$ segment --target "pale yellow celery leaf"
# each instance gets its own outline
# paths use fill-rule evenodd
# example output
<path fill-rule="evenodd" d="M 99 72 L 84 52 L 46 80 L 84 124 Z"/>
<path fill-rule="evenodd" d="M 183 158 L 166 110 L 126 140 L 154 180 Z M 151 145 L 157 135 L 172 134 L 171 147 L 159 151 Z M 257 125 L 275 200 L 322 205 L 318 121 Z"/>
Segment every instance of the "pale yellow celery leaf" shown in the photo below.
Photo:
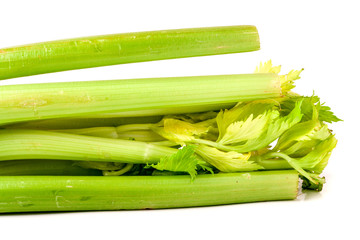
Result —
<path fill-rule="evenodd" d="M 194 135 L 200 135 L 206 133 L 209 127 L 205 124 L 193 124 L 179 120 L 173 119 L 165 119 L 164 122 L 164 130 L 167 132 L 172 132 L 177 134 Z"/>
<path fill-rule="evenodd" d="M 285 94 L 291 90 L 291 89 L 295 87 L 294 82 L 296 80 L 300 79 L 300 76 L 301 72 L 305 69 L 300 69 L 302 70 L 292 70 L 287 74 L 283 75 L 279 75 L 281 85 L 282 93 Z"/>
<path fill-rule="evenodd" d="M 290 79 L 290 81 L 294 81 L 300 79 L 300 76 L 301 72 L 305 69 L 302 69 L 298 70 L 292 70 L 287 74 L 282 76 L 286 76 L 288 82 Z"/>
<path fill-rule="evenodd" d="M 233 145 L 231 150 L 234 150 L 240 152 L 245 152 L 254 151 L 263 148 L 267 146 L 277 139 L 282 133 L 296 124 L 301 121 L 302 116 L 301 109 L 301 101 L 298 101 L 295 105 L 294 109 L 286 116 L 282 117 L 280 116 L 278 111 L 270 111 L 270 122 L 266 128 L 266 129 L 258 138 L 250 139 L 244 143 L 234 146 Z"/>
<path fill-rule="evenodd" d="M 255 73 L 272 73 L 279 74 L 281 70 L 281 66 L 273 66 L 271 60 L 268 61 L 263 63 L 258 64 L 260 65 L 258 66 L 257 66 L 254 72 Z"/>
<path fill-rule="evenodd" d="M 219 112 L 216 118 L 219 134 L 219 140 L 221 139 L 226 132 L 227 127 L 232 123 L 235 122 L 238 117 L 239 113 L 241 110 L 241 108 L 239 107 L 234 107 L 236 108 L 222 110 Z"/>
<path fill-rule="evenodd" d="M 264 131 L 266 127 L 269 122 L 271 115 L 268 111 L 267 113 L 259 115 L 254 119 L 252 114 L 244 121 L 235 122 L 229 125 L 224 136 L 220 139 L 219 143 L 224 145 L 240 143 L 240 142 L 259 137 Z"/>
<path fill-rule="evenodd" d="M 257 67 L 256 68 L 254 72 L 257 73 L 272 73 L 279 74 L 280 81 L 283 94 L 285 94 L 289 92 L 293 87 L 294 89 L 294 81 L 301 78 L 300 77 L 301 72 L 305 69 L 297 70 L 291 70 L 288 74 L 282 75 L 280 75 L 281 68 L 280 64 L 279 66 L 273 66 L 272 62 L 270 59 L 268 62 L 262 63 Z"/>
<path fill-rule="evenodd" d="M 222 172 L 230 172 L 249 171 L 253 171 L 263 169 L 263 167 L 257 164 L 252 161 L 248 161 L 252 153 L 244 153 L 244 154 L 232 151 L 227 152 L 221 151 L 215 148 L 203 145 L 199 145 L 195 150 L 198 155 L 202 157 L 205 161 L 213 166 Z"/>
<path fill-rule="evenodd" d="M 182 145 L 195 139 L 195 137 L 199 136 L 203 134 L 208 133 L 207 132 L 209 128 L 208 124 L 204 123 L 193 124 L 191 123 L 175 119 L 169 118 L 165 118 L 167 119 L 163 119 L 163 127 L 155 127 L 151 129 L 163 137 L 167 139 L 176 143 L 182 144 Z"/>
<path fill-rule="evenodd" d="M 264 114 L 266 111 L 274 109 L 278 103 L 276 101 L 267 99 L 268 100 L 258 100 L 245 103 L 239 103 L 234 107 L 230 109 L 226 109 L 219 112 L 216 118 L 216 121 L 219 133 L 218 142 L 222 139 L 226 132 L 228 127 L 233 123 L 239 121 L 244 121 L 252 114 L 255 118 L 259 115 Z"/>

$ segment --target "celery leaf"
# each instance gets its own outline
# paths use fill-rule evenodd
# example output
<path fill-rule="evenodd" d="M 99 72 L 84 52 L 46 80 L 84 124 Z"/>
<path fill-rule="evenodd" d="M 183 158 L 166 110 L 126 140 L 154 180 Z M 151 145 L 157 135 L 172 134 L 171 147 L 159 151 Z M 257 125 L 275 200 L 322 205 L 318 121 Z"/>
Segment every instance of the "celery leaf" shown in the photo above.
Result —
<path fill-rule="evenodd" d="M 248 171 L 252 171 L 256 170 L 263 169 L 263 167 L 253 162 L 248 160 L 252 154 L 248 153 L 243 154 L 233 151 L 226 152 L 218 150 L 217 148 L 211 147 L 204 145 L 199 145 L 196 149 L 196 153 L 201 156 L 204 160 L 219 170 L 223 172 L 231 172 Z"/>
<path fill-rule="evenodd" d="M 271 113 L 269 112 L 264 114 L 258 115 L 255 119 L 252 114 L 244 121 L 240 121 L 234 122 L 228 126 L 224 135 L 218 142 L 221 144 L 234 144 L 238 143 L 259 137 L 264 131 L 265 127 L 267 127 L 269 121 L 271 117 Z"/>
<path fill-rule="evenodd" d="M 216 118 L 216 122 L 218 127 L 219 134 L 218 139 L 219 142 L 223 138 L 227 131 L 228 127 L 236 122 L 242 122 L 248 119 L 250 115 L 254 118 L 256 118 L 260 115 L 265 113 L 267 111 L 271 110 L 276 109 L 277 102 L 273 100 L 256 100 L 258 101 L 253 101 L 246 103 L 239 103 L 234 107 L 228 110 L 227 109 L 219 112 Z"/>
<path fill-rule="evenodd" d="M 161 122 L 163 122 L 163 126 L 152 127 L 152 130 L 163 137 L 173 142 L 184 145 L 186 142 L 190 142 L 196 138 L 196 137 L 207 133 L 209 129 L 212 124 L 212 122 L 208 120 L 203 122 L 195 123 L 191 123 L 171 118 L 166 118 Z"/>
<path fill-rule="evenodd" d="M 258 66 L 257 66 L 254 72 L 255 73 L 274 73 L 279 74 L 281 70 L 281 66 L 273 66 L 271 60 L 268 61 L 263 63 L 258 64 L 260 65 Z"/>
<path fill-rule="evenodd" d="M 334 122 L 342 121 L 341 119 L 334 115 L 334 113 L 332 112 L 330 107 L 324 105 L 324 103 L 320 103 L 320 98 L 314 95 L 310 97 L 297 96 L 289 98 L 282 102 L 281 103 L 281 110 L 283 114 L 287 114 L 294 106 L 297 101 L 302 100 L 303 100 L 302 109 L 304 116 L 302 121 L 307 121 L 311 119 L 312 119 L 313 109 L 314 106 L 316 106 L 318 110 L 319 118 L 320 121 L 331 123 Z"/>
<path fill-rule="evenodd" d="M 158 170 L 162 171 L 167 170 L 165 171 L 178 172 L 185 172 L 189 174 L 190 174 L 191 178 L 194 179 L 197 173 L 196 168 L 197 170 L 197 166 L 200 162 L 201 165 L 201 161 L 195 154 L 195 146 L 191 145 L 180 148 L 175 154 L 161 158 L 159 162 L 156 164 L 149 165 L 152 167 Z"/>
<path fill-rule="evenodd" d="M 294 108 L 288 115 L 283 117 L 279 116 L 278 112 L 274 111 L 270 112 L 271 119 L 265 131 L 260 135 L 256 138 L 247 140 L 246 142 L 238 145 L 231 146 L 230 150 L 231 149 L 240 152 L 247 152 L 257 150 L 263 148 L 267 146 L 277 139 L 282 133 L 293 126 L 297 123 L 301 121 L 302 116 L 301 109 L 301 101 L 296 103 Z"/>
<path fill-rule="evenodd" d="M 254 73 L 271 73 L 278 74 L 280 79 L 281 87 L 283 93 L 289 92 L 292 88 L 296 87 L 294 85 L 294 81 L 300 79 L 300 75 L 303 70 L 304 69 L 298 70 L 291 70 L 288 74 L 282 75 L 279 74 L 281 70 L 281 66 L 273 66 L 272 62 L 270 59 L 268 62 L 262 63 L 255 69 Z"/>

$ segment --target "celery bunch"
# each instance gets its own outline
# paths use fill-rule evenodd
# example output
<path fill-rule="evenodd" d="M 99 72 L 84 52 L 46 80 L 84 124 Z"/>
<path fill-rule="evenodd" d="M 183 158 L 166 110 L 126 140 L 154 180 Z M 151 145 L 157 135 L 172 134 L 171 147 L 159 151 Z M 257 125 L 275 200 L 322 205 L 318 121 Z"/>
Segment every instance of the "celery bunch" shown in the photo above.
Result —
<path fill-rule="evenodd" d="M 319 98 L 315 96 L 308 97 L 300 96 L 289 91 L 293 85 L 293 81 L 299 79 L 301 71 L 292 71 L 285 75 L 278 75 L 282 82 L 282 88 L 286 90 L 286 97 L 240 102 L 231 108 L 218 111 L 170 115 L 166 115 L 157 123 L 126 124 L 115 127 L 100 127 L 73 129 L 52 129 L 51 132 L 28 130 L 4 130 L 3 133 L 21 139 L 22 143 L 13 147 L 20 148 L 25 144 L 25 135 L 38 138 L 42 145 L 28 153 L 19 151 L 17 156 L 0 156 L 2 160 L 47 158 L 52 159 L 83 160 L 94 160 L 75 163 L 85 168 L 102 170 L 105 175 L 120 175 L 132 170 L 127 164 L 143 164 L 157 174 L 159 170 L 168 174 L 189 173 L 193 179 L 198 171 L 217 172 L 236 172 L 283 169 L 295 169 L 317 189 L 321 189 L 324 180 L 319 176 L 325 167 L 332 151 L 336 145 L 337 141 L 326 123 L 336 122 L 340 120 L 331 112 L 329 108 L 321 104 Z M 280 74 L 280 67 L 273 67 L 270 61 L 257 68 L 256 72 Z M 102 155 L 86 149 L 87 141 L 95 141 L 94 136 L 98 138 L 96 146 L 102 149 Z M 70 152 L 66 153 L 64 148 L 71 139 L 77 139 L 76 143 L 70 143 L 77 148 L 66 147 Z M 110 149 L 111 143 L 119 144 L 115 149 Z M 52 152 L 47 151 L 51 146 L 58 151 Z M 92 136 L 94 137 L 75 136 L 69 134 Z M 109 166 L 108 160 L 112 160 L 114 165 Z M 51 141 L 63 143 L 51 145 Z M 105 140 L 111 138 L 117 140 Z"/>
<path fill-rule="evenodd" d="M 255 73 L 249 74 L 76 82 L 34 84 L 2 86 L 0 92 L 0 212 L 63 211 L 137 209 L 202 206 L 260 201 L 294 199 L 299 193 L 299 178 L 303 179 L 301 188 L 321 190 L 325 181 L 322 173 L 337 142 L 327 124 L 340 121 L 316 96 L 301 96 L 293 92 L 294 82 L 300 78 L 301 70 L 293 70 L 286 74 L 280 74 L 281 66 L 275 66 L 269 61 L 256 68 Z M 0 67 L 9 60 L 11 67 L 0 70 L 0 79 L 72 69 L 130 62 L 258 50 L 258 39 L 256 29 L 250 26 L 230 27 L 128 34 L 94 37 L 89 42 L 84 39 L 75 39 L 31 45 L 0 51 Z M 215 39 L 207 44 L 190 44 L 194 39 L 204 41 L 210 37 Z M 42 57 L 27 66 L 35 53 Z M 50 54 L 43 53 L 47 47 L 56 49 Z M 120 45 L 125 48 L 118 53 L 112 51 Z M 178 45 L 188 49 L 182 53 L 178 52 Z M 63 53 L 69 53 L 68 62 L 64 62 Z M 148 50 L 149 45 L 158 48 L 155 52 Z M 29 57 L 25 59 L 18 58 L 19 53 Z M 160 44 L 164 39 L 169 39 L 164 46 Z"/>
<path fill-rule="evenodd" d="M 17 180 L 33 182 L 18 187 L 12 178 L 0 177 L 6 185 L 0 185 L 1 201 L 10 202 L 11 207 L 2 207 L 0 211 L 95 210 L 178 207 L 239 202 L 295 198 L 296 194 L 299 174 L 304 181 L 303 188 L 321 190 L 325 180 L 321 174 L 337 141 L 326 123 L 340 121 L 316 96 L 304 97 L 291 92 L 295 80 L 299 79 L 301 71 L 292 71 L 284 75 L 280 75 L 280 67 L 273 67 L 270 61 L 257 68 L 255 74 L 241 80 L 243 87 L 246 81 L 257 79 L 257 73 L 278 81 L 277 88 L 281 94 L 269 98 L 245 99 L 227 108 L 209 111 L 183 113 L 176 108 L 169 114 L 154 118 L 142 117 L 132 123 L 124 120 L 122 125 L 114 126 L 109 125 L 86 128 L 56 128 L 58 122 L 63 120 L 53 116 L 41 127 L 41 121 L 4 125 L 0 133 L 0 174 L 4 176 L 31 175 Z M 254 184 L 255 188 L 268 186 L 270 195 L 256 193 L 229 202 L 217 197 L 222 185 L 215 181 L 217 175 L 223 176 L 222 180 L 231 185 L 245 178 L 251 182 L 242 183 L 249 187 Z M 127 203 L 115 193 L 105 198 L 97 198 L 101 187 L 105 192 L 116 191 L 120 194 L 131 194 L 127 198 L 145 202 L 139 205 Z M 188 200 L 183 205 L 174 200 L 174 196 L 185 201 L 183 194 L 197 190 L 193 193 L 200 198 L 198 203 Z M 94 176 L 89 178 L 57 177 L 40 178 L 39 175 L 89 175 Z M 26 200 L 26 204 L 14 204 L 10 199 L 20 193 Z M 144 193 L 144 188 L 149 184 L 160 189 Z M 283 180 L 274 180 L 279 172 L 286 179 L 294 179 L 290 183 Z M 119 179 L 102 179 L 93 175 L 118 176 Z M 161 183 L 168 180 L 170 184 L 179 184 L 181 191 L 174 185 L 164 187 Z M 210 195 L 197 194 L 213 187 Z M 66 200 L 59 203 L 59 199 L 73 199 L 74 204 L 67 204 Z M 113 207 L 102 202 L 111 200 L 117 202 Z M 56 181 L 57 186 L 50 182 L 46 185 L 40 182 L 52 180 Z M 82 188 L 79 181 L 92 182 Z M 158 196 L 166 198 L 165 202 L 158 202 Z M 92 184 L 97 185 L 92 192 L 88 189 Z M 52 129 L 48 129 L 48 122 L 53 120 Z M 189 181 L 184 183 L 185 175 L 190 175 Z M 70 191 L 74 186 L 78 189 L 74 194 Z M 33 195 L 38 194 L 41 198 L 33 200 Z M 162 195 L 161 191 L 169 191 L 169 195 Z M 52 188 L 57 194 L 48 193 Z M 276 186 L 264 184 L 264 180 Z M 124 187 L 112 187 L 116 183 Z M 41 191 L 37 188 L 50 189 Z M 60 196 L 56 191 L 63 192 Z M 277 196 L 271 195 L 278 191 Z M 244 192 L 249 194 L 250 189 Z M 100 207 L 95 206 L 100 202 Z"/>

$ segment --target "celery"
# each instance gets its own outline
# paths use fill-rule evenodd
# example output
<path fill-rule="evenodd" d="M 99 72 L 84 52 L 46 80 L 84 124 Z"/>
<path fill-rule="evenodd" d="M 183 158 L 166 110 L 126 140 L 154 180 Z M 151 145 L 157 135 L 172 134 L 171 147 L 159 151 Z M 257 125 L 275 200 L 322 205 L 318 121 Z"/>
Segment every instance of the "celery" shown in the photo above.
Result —
<path fill-rule="evenodd" d="M 257 67 L 255 74 L 151 79 L 117 80 L 108 82 L 62 83 L 9 86 L 4 86 L 0 98 L 0 124 L 13 123 L 0 129 L 0 167 L 4 166 L 3 172 L 8 175 L 37 173 L 41 176 L 45 171 L 59 173 L 69 165 L 74 173 L 90 171 L 102 172 L 103 177 L 0 177 L 0 212 L 110 210 L 201 206 L 270 200 L 293 199 L 297 196 L 299 176 L 304 180 L 303 188 L 321 190 L 325 180 L 320 175 L 326 166 L 337 141 L 326 123 L 341 121 L 316 96 L 304 97 L 291 92 L 293 81 L 299 79 L 301 71 L 291 71 L 285 75 L 280 75 L 280 68 L 268 62 Z M 117 120 L 131 119 L 135 116 L 143 116 L 134 122 L 124 121 L 118 125 L 113 121 L 108 125 L 94 124 L 94 119 L 124 117 Z M 62 129 L 64 119 L 68 122 L 76 118 L 90 119 L 91 127 L 76 128 L 76 124 L 70 124 L 71 128 Z M 53 124 L 54 129 L 40 123 L 44 121 Z M 36 130 L 27 128 L 44 128 L 49 130 Z M 40 166 L 41 161 L 45 161 L 44 166 Z"/>
<path fill-rule="evenodd" d="M 241 101 L 248 101 L 256 99 L 273 98 L 283 96 L 288 91 L 283 86 L 281 79 L 277 74 L 269 73 L 261 73 L 257 74 L 250 74 L 207 76 L 160 78 L 103 81 L 71 82 L 14 85 L 0 86 L 0 125 L 32 120 L 72 117 L 87 117 L 92 114 L 122 114 L 122 117 L 158 115 L 198 112 L 217 110 L 230 107 Z"/>
<path fill-rule="evenodd" d="M 55 132 L 36 130 L 28 130 L 6 129 L 0 131 L 0 161 L 7 160 L 34 159 L 49 159 L 66 160 L 89 161 L 119 162 L 128 163 L 157 163 L 161 157 L 174 155 L 178 150 L 172 148 L 136 141 L 116 139 L 112 139 Z"/>
<path fill-rule="evenodd" d="M 191 183 L 189 176 L 133 176 L 107 177 L 85 176 L 81 177 L 51 176 L 22 176 L 0 177 L 0 212 L 28 212 L 51 211 L 77 211 L 100 210 L 141 209 L 175 208 L 184 207 L 203 206 L 263 201 L 296 199 L 298 192 L 298 174 L 294 171 L 269 171 L 267 172 L 234 173 L 207 175 L 200 175 Z"/>
<path fill-rule="evenodd" d="M 211 55 L 244 52 L 259 50 L 260 47 L 257 29 L 253 26 L 228 26 L 224 27 L 197 28 L 143 32 L 96 36 L 39 43 L 2 49 L 0 49 L 0 80 L 10 78 L 53 72 L 110 65 L 166 59 Z"/>

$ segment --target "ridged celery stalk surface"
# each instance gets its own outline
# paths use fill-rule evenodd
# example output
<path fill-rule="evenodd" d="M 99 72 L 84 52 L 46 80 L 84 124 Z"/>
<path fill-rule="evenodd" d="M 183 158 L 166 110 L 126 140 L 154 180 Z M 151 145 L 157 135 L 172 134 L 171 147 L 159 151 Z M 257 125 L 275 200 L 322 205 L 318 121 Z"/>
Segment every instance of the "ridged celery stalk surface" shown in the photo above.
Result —
<path fill-rule="evenodd" d="M 38 130 L 14 129 L 8 130 L 0 130 L 0 161 L 7 160 L 19 160 L 44 159 L 90 161 L 120 162 L 129 163 L 157 163 L 161 157 L 170 156 L 176 153 L 177 149 L 147 143 L 138 141 L 115 139 L 87 136 Z"/>
<path fill-rule="evenodd" d="M 285 171 L 274 171 L 243 173 L 209 174 L 197 176 L 195 180 L 191 181 L 189 176 L 184 175 L 172 176 L 122 176 L 118 177 L 84 176 L 73 177 L 63 176 L 0 176 L 0 212 L 73 211 L 106 210 L 174 208 L 228 204 L 263 201 L 296 199 L 298 192 L 298 173 L 294 171 Z"/>
<path fill-rule="evenodd" d="M 223 27 L 197 28 L 129 33 L 87 37 L 38 43 L 21 46 L 0 49 L 0 80 L 31 75 L 77 69 L 119 64 L 167 59 L 233 53 L 246 52 L 259 50 L 260 46 L 258 33 L 256 27 L 252 26 L 227 26 Z"/>
<path fill-rule="evenodd" d="M 10 85 L 0 87 L 0 125 L 24 121 L 70 117 L 86 117 L 92 114 L 109 114 L 114 113 L 117 117 L 148 116 L 218 110 L 231 107 L 238 102 L 259 99 L 281 97 L 282 93 L 280 78 L 277 74 L 267 73 L 260 73 L 256 74 L 247 74 L 161 78 L 137 79 L 102 81 L 70 82 L 32 84 Z"/>

